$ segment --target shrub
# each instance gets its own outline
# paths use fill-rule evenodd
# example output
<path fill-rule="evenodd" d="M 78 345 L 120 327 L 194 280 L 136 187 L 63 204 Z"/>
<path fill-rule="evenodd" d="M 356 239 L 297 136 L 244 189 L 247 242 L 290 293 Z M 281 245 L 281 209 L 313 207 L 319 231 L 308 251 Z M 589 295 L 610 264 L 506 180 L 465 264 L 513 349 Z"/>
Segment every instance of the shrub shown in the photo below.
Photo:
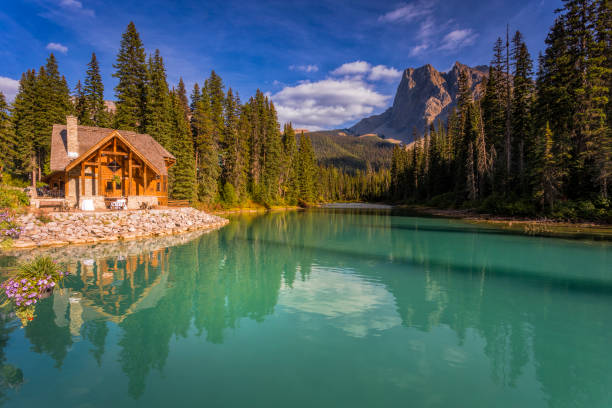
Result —
<path fill-rule="evenodd" d="M 535 203 L 527 199 L 510 196 L 506 197 L 500 194 L 492 194 L 483 201 L 479 207 L 479 211 L 497 215 L 516 216 L 533 216 L 537 214 L 537 211 Z"/>
<path fill-rule="evenodd" d="M 0 212 L 0 243 L 3 243 L 8 240 L 12 240 L 18 238 L 22 232 L 22 228 L 15 220 L 14 216 L 11 211 L 5 210 Z"/>
<path fill-rule="evenodd" d="M 454 207 L 456 197 L 455 196 L 454 192 L 446 192 L 448 193 L 441 194 L 433 197 L 429 200 L 428 205 L 433 207 L 440 208 L 450 208 Z"/>
<path fill-rule="evenodd" d="M 4 188 L 0 187 L 0 208 L 8 208 L 15 209 L 20 207 L 29 206 L 29 198 L 26 193 L 20 190 L 16 189 Z"/>

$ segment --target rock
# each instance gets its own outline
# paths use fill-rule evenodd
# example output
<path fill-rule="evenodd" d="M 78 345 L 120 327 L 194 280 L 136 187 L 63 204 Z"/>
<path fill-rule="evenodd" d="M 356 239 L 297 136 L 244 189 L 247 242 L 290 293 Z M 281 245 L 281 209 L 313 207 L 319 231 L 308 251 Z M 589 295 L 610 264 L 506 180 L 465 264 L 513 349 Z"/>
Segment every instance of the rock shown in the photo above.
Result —
<path fill-rule="evenodd" d="M 417 69 L 411 68 L 405 70 L 397 90 L 393 104 L 390 108 L 381 114 L 362 119 L 350 129 L 353 133 L 360 135 L 373 133 L 383 135 L 387 138 L 395 138 L 407 143 L 412 141 L 412 132 L 415 127 L 421 134 L 425 128 L 438 119 L 446 120 L 453 107 L 457 105 L 458 93 L 458 79 L 461 71 L 467 72 L 470 86 L 475 99 L 479 99 L 484 93 L 483 80 L 488 74 L 488 68 L 484 66 L 470 67 L 457 62 L 449 72 L 439 72 L 429 64 Z"/>

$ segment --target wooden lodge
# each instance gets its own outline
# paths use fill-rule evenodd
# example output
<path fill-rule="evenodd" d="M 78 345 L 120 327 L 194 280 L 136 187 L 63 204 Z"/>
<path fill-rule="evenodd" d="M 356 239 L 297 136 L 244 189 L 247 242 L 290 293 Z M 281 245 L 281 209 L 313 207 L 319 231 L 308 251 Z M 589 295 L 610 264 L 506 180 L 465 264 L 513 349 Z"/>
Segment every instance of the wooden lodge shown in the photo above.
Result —
<path fill-rule="evenodd" d="M 111 201 L 124 200 L 131 209 L 140 208 L 143 203 L 150 205 L 166 205 L 168 197 L 168 170 L 175 162 L 175 157 L 149 135 L 127 131 L 85 126 L 79 126 L 75 116 L 67 116 L 67 125 L 54 125 L 51 137 L 50 173 L 45 179 L 49 186 L 49 195 L 62 198 L 69 206 L 85 209 L 97 209 L 108 208 Z"/>

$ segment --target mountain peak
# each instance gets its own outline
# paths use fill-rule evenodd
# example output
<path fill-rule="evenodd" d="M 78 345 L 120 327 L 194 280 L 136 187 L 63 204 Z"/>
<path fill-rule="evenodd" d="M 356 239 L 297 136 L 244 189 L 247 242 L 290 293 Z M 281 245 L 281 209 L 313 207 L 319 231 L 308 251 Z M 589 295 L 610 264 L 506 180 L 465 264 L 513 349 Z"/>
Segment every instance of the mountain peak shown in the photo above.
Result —
<path fill-rule="evenodd" d="M 407 143 L 412 140 L 413 129 L 422 132 L 432 123 L 438 119 L 445 120 L 450 112 L 457 102 L 459 72 L 467 70 L 469 83 L 475 99 L 479 99 L 483 93 L 482 82 L 488 71 L 488 67 L 480 66 L 473 68 L 456 61 L 451 70 L 443 74 L 429 64 L 417 68 L 409 68 L 405 70 L 396 92 L 393 105 L 382 114 L 363 119 L 349 129 L 355 134 L 360 135 L 374 133 L 380 136 L 395 138 Z"/>

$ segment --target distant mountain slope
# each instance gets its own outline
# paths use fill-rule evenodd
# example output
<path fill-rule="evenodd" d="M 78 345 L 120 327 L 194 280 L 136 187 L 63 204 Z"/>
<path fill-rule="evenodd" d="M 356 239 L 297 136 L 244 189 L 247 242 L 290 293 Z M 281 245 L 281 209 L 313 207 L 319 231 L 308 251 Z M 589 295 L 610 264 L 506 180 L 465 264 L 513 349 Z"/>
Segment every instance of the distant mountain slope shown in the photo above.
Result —
<path fill-rule="evenodd" d="M 356 137 L 346 131 L 340 130 L 331 130 L 329 131 L 319 131 L 306 133 L 311 138 L 316 157 L 320 165 L 328 166 L 334 166 L 350 172 L 357 170 L 366 170 L 368 161 L 374 170 L 381 168 L 390 168 L 392 151 L 394 143 L 380 138 L 375 135 L 367 135 Z"/>
<path fill-rule="evenodd" d="M 475 98 L 480 98 L 484 92 L 483 81 L 488 72 L 488 67 L 480 66 L 472 68 L 457 62 L 448 73 L 439 72 L 429 64 L 417 69 L 410 68 L 405 70 L 397 90 L 393 104 L 388 110 L 381 114 L 363 119 L 349 129 L 352 133 L 359 135 L 373 133 L 389 138 L 394 138 L 406 143 L 411 142 L 414 127 L 421 135 L 427 126 L 439 118 L 445 120 L 453 107 L 457 105 L 458 79 L 461 71 L 467 71 L 470 84 Z"/>

